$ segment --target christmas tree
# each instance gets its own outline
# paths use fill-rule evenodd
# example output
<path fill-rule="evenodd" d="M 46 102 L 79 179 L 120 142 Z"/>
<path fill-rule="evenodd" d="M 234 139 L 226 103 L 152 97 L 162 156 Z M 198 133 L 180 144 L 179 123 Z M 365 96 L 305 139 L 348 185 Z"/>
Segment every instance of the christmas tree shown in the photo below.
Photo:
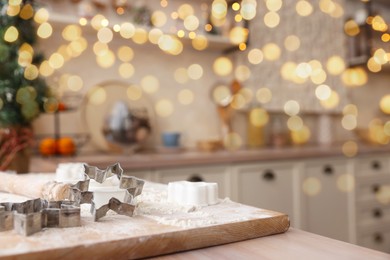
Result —
<path fill-rule="evenodd" d="M 33 1 L 25 0 L 0 0 L 0 127 L 7 127 L 16 125 L 27 126 L 44 110 L 44 104 L 49 94 L 49 89 L 46 83 L 39 75 L 39 66 L 43 59 L 42 54 L 35 51 L 33 47 L 36 42 L 36 31 L 34 21 L 34 14 Z"/>
<path fill-rule="evenodd" d="M 25 164 L 29 157 L 26 148 L 32 145 L 33 139 L 33 135 L 31 123 L 40 113 L 44 112 L 45 103 L 50 95 L 48 87 L 44 79 L 39 76 L 39 68 L 40 64 L 43 60 L 43 56 L 33 48 L 37 38 L 34 19 L 34 4 L 32 0 L 0 0 L 0 170 L 10 169 L 14 169 L 20 165 Z M 27 168 L 22 168 L 19 172 L 27 172 Z"/>

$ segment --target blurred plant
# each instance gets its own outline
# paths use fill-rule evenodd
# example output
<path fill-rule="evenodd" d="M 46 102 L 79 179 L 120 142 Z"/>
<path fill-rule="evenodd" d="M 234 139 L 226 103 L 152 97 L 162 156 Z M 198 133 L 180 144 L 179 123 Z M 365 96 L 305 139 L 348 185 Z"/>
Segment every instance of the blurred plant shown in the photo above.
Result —
<path fill-rule="evenodd" d="M 50 90 L 44 79 L 39 76 L 39 68 L 44 56 L 33 48 L 37 36 L 34 21 L 34 4 L 32 0 L 0 0 L 0 129 L 0 170 L 4 170 L 9 167 L 16 154 L 31 146 L 34 139 L 31 122 L 43 112 L 45 103 L 51 95 Z"/>
<path fill-rule="evenodd" d="M 21 126 L 30 126 L 32 120 L 36 118 L 40 113 L 44 112 L 44 104 L 50 95 L 49 88 L 44 79 L 39 76 L 39 66 L 43 59 L 43 55 L 32 48 L 36 41 L 36 31 L 34 21 L 34 9 L 32 0 L 0 0 L 0 127 Z"/>

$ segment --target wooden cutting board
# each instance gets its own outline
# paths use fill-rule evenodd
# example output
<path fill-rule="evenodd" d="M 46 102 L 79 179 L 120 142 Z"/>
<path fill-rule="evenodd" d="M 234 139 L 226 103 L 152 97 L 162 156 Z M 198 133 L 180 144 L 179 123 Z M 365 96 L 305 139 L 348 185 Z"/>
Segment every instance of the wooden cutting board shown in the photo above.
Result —
<path fill-rule="evenodd" d="M 108 214 L 98 222 L 94 222 L 88 211 L 88 205 L 82 205 L 82 226 L 73 228 L 49 228 L 28 237 L 21 236 L 12 231 L 0 232 L 0 257 L 12 257 L 16 259 L 40 259 L 44 258 L 57 259 L 126 259 L 141 258 L 218 245 L 286 232 L 289 227 L 289 219 L 287 215 L 280 213 L 248 206 L 233 202 L 228 199 L 221 200 L 218 204 L 206 207 L 175 207 L 165 201 L 166 185 L 160 185 L 147 183 L 141 196 L 137 198 L 138 204 L 134 217 L 119 216 L 114 213 Z M 24 198 L 0 192 L 0 202 L 9 201 L 20 201 Z"/>

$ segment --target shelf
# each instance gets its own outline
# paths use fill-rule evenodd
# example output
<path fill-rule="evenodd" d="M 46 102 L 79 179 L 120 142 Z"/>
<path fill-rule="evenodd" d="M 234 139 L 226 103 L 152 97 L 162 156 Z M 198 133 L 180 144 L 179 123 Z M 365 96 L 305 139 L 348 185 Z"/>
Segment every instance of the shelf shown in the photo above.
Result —
<path fill-rule="evenodd" d="M 49 2 L 47 8 L 50 14 L 49 22 L 53 28 L 63 29 L 68 25 L 75 24 L 79 25 L 79 21 L 82 16 L 79 16 L 74 4 L 73 5 L 68 2 L 64 3 L 64 1 L 57 1 L 53 2 Z M 211 34 L 205 31 L 197 32 L 197 34 L 206 37 L 208 44 L 206 51 L 215 51 L 228 52 L 232 50 L 238 49 L 238 44 L 231 43 L 229 38 L 225 36 Z M 125 22 L 131 22 L 126 17 L 122 17 L 118 15 L 110 9 L 99 12 L 110 21 L 108 27 L 112 29 L 114 25 L 119 24 L 119 25 Z M 187 35 L 182 38 L 176 36 L 175 32 L 169 32 L 168 28 L 159 28 L 164 34 L 174 36 L 180 40 L 184 46 L 192 48 L 192 40 Z M 92 34 L 96 34 L 97 32 L 90 24 L 92 18 L 87 18 L 88 24 L 82 27 L 83 29 L 83 33 Z M 134 27 L 143 29 L 147 32 L 150 32 L 154 27 L 151 26 L 141 25 L 133 23 Z M 113 30 L 114 36 L 127 41 L 118 33 Z M 152 43 L 148 42 L 151 46 Z"/>

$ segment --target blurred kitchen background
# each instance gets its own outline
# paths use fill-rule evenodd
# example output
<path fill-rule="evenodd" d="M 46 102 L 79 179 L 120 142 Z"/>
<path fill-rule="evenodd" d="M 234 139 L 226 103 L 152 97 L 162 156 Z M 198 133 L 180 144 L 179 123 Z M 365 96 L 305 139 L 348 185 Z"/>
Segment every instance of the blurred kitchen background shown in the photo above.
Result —
<path fill-rule="evenodd" d="M 390 142 L 389 41 L 390 2 L 386 0 L 256 0 L 229 1 L 225 0 L 190 1 L 186 0 L 48 0 L 35 2 L 36 8 L 34 19 L 37 23 L 38 48 L 44 51 L 45 61 L 37 68 L 57 96 L 49 110 L 32 123 L 37 141 L 36 158 L 44 158 L 33 166 L 38 171 L 49 162 L 85 161 L 95 164 L 120 160 L 126 171 L 143 178 L 164 183 L 181 179 L 219 182 L 220 196 L 259 207 L 288 213 L 294 227 L 390 253 Z M 76 144 L 76 152 L 61 158 L 40 146 L 48 138 L 70 137 Z"/>
<path fill-rule="evenodd" d="M 185 148 L 195 148 L 199 141 L 223 140 L 229 148 L 271 145 L 318 144 L 360 140 L 387 145 L 389 131 L 386 127 L 389 100 L 387 87 L 388 37 L 386 19 L 390 12 L 384 1 L 275 1 L 245 1 L 241 4 L 223 1 L 204 1 L 195 3 L 183 1 L 92 1 L 43 1 L 37 14 L 42 16 L 40 48 L 44 50 L 48 62 L 39 69 L 66 104 L 68 99 L 78 107 L 77 111 L 60 114 L 61 132 L 67 134 L 86 133 L 91 135 L 90 143 L 82 149 L 108 150 L 101 135 L 101 120 L 108 115 L 115 101 L 123 100 L 130 105 L 146 108 L 152 127 L 152 135 L 147 142 L 149 148 L 161 145 L 160 133 L 173 130 L 182 134 L 181 143 Z M 37 134 L 49 134 L 54 132 L 53 115 L 44 115 L 35 121 L 34 128 Z M 97 108 L 103 109 L 101 113 L 87 112 Z M 248 135 L 255 135 L 262 140 L 251 140 Z M 258 120 L 250 123 L 251 115 Z M 226 135 L 226 124 L 230 125 Z M 236 88 L 232 89 L 235 80 Z"/>

